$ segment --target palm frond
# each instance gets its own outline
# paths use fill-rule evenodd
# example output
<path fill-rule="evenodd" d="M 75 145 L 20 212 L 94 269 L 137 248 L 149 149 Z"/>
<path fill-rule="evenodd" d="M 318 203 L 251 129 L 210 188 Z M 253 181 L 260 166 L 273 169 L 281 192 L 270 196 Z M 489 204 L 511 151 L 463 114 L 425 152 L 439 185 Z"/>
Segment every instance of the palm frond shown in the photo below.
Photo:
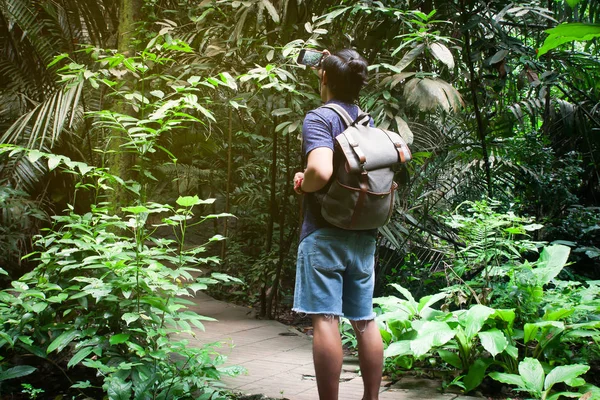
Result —
<path fill-rule="evenodd" d="M 77 110 L 80 106 L 81 95 L 84 84 L 83 80 L 69 86 L 65 89 L 60 89 L 30 111 L 18 118 L 7 130 L 0 138 L 0 143 L 11 143 L 24 145 L 28 148 L 35 149 L 52 148 L 65 127 L 71 127 L 76 116 L 78 115 Z"/>

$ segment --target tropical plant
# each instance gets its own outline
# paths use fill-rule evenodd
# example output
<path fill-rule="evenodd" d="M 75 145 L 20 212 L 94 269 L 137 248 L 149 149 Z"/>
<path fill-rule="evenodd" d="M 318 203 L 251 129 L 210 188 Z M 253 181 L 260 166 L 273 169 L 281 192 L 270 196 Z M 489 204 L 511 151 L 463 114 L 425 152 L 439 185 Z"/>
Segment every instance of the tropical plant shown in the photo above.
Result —
<path fill-rule="evenodd" d="M 177 207 L 155 203 L 123 207 L 124 217 L 111 214 L 106 204 L 93 205 L 89 213 L 78 214 L 71 208 L 65 216 L 53 216 L 54 225 L 38 238 L 35 252 L 28 256 L 38 259 L 39 264 L 33 271 L 12 282 L 12 288 L 0 292 L 2 328 L 0 332 L 2 353 L 5 360 L 14 355 L 33 357 L 32 365 L 23 365 L 6 370 L 4 374 L 13 377 L 29 374 L 49 363 L 66 374 L 61 360 L 65 360 L 67 369 L 82 364 L 98 372 L 90 374 L 90 381 L 70 382 L 77 389 L 99 388 L 111 398 L 136 397 L 149 399 L 184 398 L 199 390 L 214 393 L 210 385 L 224 373 L 237 373 L 237 369 L 217 368 L 224 360 L 214 349 L 215 345 L 196 347 L 188 346 L 189 340 L 180 338 L 182 334 L 195 335 L 192 326 L 204 330 L 202 320 L 213 320 L 189 310 L 190 301 L 183 299 L 220 281 L 240 280 L 218 273 L 207 276 L 198 276 L 199 266 L 218 261 L 215 257 L 203 256 L 207 245 L 185 246 L 188 228 L 219 216 L 210 214 L 194 221 L 193 208 L 213 201 L 190 197 L 179 197 Z M 103 170 L 73 161 L 64 156 L 25 151 L 14 147 L 3 147 L 2 152 L 24 153 L 31 158 L 42 158 L 53 167 L 61 167 L 92 182 L 79 187 L 99 190 L 101 185 L 120 180 Z M 172 228 L 174 239 L 166 239 L 153 236 L 160 227 Z M 161 215 L 162 224 L 148 225 L 148 215 Z M 214 236 L 209 242 L 221 240 L 222 236 Z"/>
<path fill-rule="evenodd" d="M 489 373 L 492 378 L 501 382 L 517 386 L 516 390 L 526 392 L 537 399 L 546 400 L 554 400 L 558 399 L 562 396 L 567 397 L 579 397 L 582 395 L 590 397 L 592 390 L 584 393 L 578 392 L 567 392 L 563 391 L 551 394 L 552 389 L 555 384 L 562 383 L 572 387 L 579 387 L 584 385 L 585 381 L 580 376 L 589 370 L 589 365 L 577 364 L 555 367 L 546 374 L 541 364 L 537 359 L 531 358 L 525 358 L 519 365 L 519 374 L 509 374 L 497 372 Z"/>

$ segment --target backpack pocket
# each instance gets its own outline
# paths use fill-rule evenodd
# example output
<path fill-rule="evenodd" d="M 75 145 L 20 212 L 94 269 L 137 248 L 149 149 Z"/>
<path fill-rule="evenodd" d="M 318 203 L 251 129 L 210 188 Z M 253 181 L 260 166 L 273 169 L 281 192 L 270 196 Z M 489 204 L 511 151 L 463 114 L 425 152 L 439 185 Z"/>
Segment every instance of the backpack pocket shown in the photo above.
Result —
<path fill-rule="evenodd" d="M 365 230 L 378 228 L 386 224 L 389 220 L 393 211 L 395 192 L 398 186 L 394 181 L 386 192 L 372 192 L 368 191 L 364 192 L 357 188 L 343 184 L 336 180 L 331 184 L 321 203 L 321 213 L 325 220 L 333 225 L 343 229 L 354 230 Z"/>

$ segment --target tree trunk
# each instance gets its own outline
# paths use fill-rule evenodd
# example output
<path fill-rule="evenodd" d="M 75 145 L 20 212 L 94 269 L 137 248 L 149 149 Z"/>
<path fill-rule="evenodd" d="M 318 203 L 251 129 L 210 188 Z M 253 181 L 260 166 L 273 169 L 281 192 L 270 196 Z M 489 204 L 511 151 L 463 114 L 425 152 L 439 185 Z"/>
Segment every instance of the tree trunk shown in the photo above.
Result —
<path fill-rule="evenodd" d="M 230 213 L 230 195 L 232 180 L 232 113 L 233 115 L 231 107 L 229 110 L 228 141 L 227 164 L 227 179 L 226 188 L 225 209 L 225 213 Z M 221 260 L 225 259 L 227 247 L 227 241 L 223 239 L 222 243 L 221 254 Z M 224 221 L 223 232 L 223 236 L 227 238 L 228 232 L 228 218 L 225 218 Z"/>
<path fill-rule="evenodd" d="M 143 3 L 143 0 L 119 0 L 119 24 L 117 32 L 118 36 L 117 51 L 128 56 L 133 56 L 135 50 L 133 42 L 135 31 L 135 24 L 140 21 L 140 15 Z M 122 146 L 129 141 L 127 135 L 121 132 L 113 131 L 110 134 L 109 153 L 107 157 L 107 165 L 111 173 L 120 177 L 126 181 L 134 177 L 132 170 L 135 164 L 135 159 L 133 154 L 123 150 Z M 124 187 L 117 186 L 114 191 L 109 194 L 109 202 L 116 208 L 122 205 L 127 205 L 130 201 L 130 197 Z M 119 113 L 133 115 L 133 109 L 125 103 L 117 103 L 113 109 Z M 131 73 L 125 76 L 132 80 Z M 127 85 L 131 86 L 133 82 L 131 81 Z"/>
<path fill-rule="evenodd" d="M 271 290 L 267 298 L 267 317 L 272 320 L 276 315 L 277 311 L 278 291 L 285 257 L 289 249 L 289 246 L 284 237 L 285 229 L 284 229 L 286 220 L 285 216 L 288 207 L 289 185 L 286 184 L 283 193 L 283 198 L 281 206 L 279 209 L 279 254 L 278 263 L 276 269 L 276 275 L 272 285 Z M 286 137 L 285 148 L 286 166 L 285 177 L 285 183 L 291 182 L 290 153 L 290 133 L 288 133 Z"/>
<path fill-rule="evenodd" d="M 278 133 L 274 130 L 276 125 L 274 123 L 272 133 L 272 148 L 270 174 L 270 190 L 269 213 L 266 236 L 266 242 L 265 251 L 267 255 L 271 252 L 273 244 L 273 237 L 275 218 L 277 214 L 276 191 L 277 161 Z M 268 300 L 271 294 L 267 293 L 268 282 L 267 282 L 269 274 L 265 273 L 265 278 L 262 285 L 261 296 L 261 317 L 267 317 L 269 312 Z M 269 268 L 267 265 L 265 268 Z"/>
<path fill-rule="evenodd" d="M 488 196 L 492 199 L 493 194 L 491 178 L 491 174 L 489 158 L 486 141 L 486 134 L 481 113 L 478 102 L 477 90 L 478 86 L 478 79 L 475 72 L 473 62 L 471 58 L 471 40 L 469 30 L 464 30 L 465 46 L 465 61 L 468 65 L 470 77 L 470 89 L 473 101 L 473 105 L 478 129 L 478 133 L 482 149 L 482 155 L 484 163 Z M 471 14 L 467 12 L 465 5 L 465 0 L 461 0 L 461 12 L 464 17 L 463 25 L 466 25 Z"/>

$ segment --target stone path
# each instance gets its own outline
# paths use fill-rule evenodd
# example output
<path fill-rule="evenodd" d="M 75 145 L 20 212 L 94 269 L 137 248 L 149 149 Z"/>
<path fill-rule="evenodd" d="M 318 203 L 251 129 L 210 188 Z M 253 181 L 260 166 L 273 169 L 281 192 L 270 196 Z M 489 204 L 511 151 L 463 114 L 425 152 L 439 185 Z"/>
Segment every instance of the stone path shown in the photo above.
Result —
<path fill-rule="evenodd" d="M 255 319 L 251 309 L 215 300 L 205 294 L 198 294 L 195 300 L 196 306 L 191 308 L 201 315 L 217 318 L 219 322 L 205 322 L 206 332 L 199 331 L 195 338 L 190 338 L 190 343 L 199 345 L 220 341 L 226 343 L 219 351 L 228 357 L 227 365 L 240 365 L 247 369 L 247 375 L 225 378 L 224 383 L 229 388 L 248 395 L 259 394 L 278 399 L 301 400 L 318 400 L 318 396 L 312 361 L 312 345 L 310 337 L 277 321 L 261 320 Z M 441 394 L 431 381 L 411 379 L 409 383 L 403 379 L 398 386 L 382 386 L 380 400 L 430 399 L 435 400 L 466 400 L 475 398 L 451 394 Z M 362 380 L 357 373 L 358 365 L 356 360 L 348 359 L 344 361 L 340 385 L 340 400 L 361 400 L 363 391 Z"/>

